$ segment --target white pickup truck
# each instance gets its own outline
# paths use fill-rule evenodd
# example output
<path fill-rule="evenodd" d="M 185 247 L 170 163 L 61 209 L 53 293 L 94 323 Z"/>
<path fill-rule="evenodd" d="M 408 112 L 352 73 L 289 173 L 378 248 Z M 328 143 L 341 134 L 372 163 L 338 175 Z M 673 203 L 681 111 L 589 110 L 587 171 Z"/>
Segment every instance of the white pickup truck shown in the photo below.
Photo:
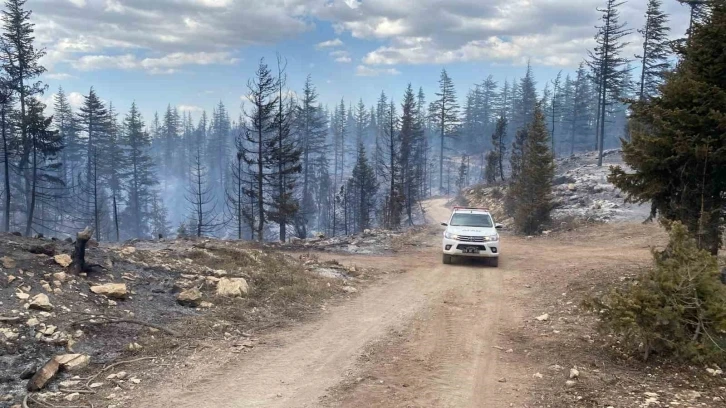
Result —
<path fill-rule="evenodd" d="M 499 247 L 499 235 L 497 230 L 503 227 L 499 224 L 495 224 L 490 213 L 486 209 L 476 208 L 455 207 L 448 222 L 441 223 L 447 228 L 444 232 L 442 247 L 443 253 L 443 264 L 451 264 L 455 256 L 484 258 L 490 266 L 497 267 L 500 254 Z"/>

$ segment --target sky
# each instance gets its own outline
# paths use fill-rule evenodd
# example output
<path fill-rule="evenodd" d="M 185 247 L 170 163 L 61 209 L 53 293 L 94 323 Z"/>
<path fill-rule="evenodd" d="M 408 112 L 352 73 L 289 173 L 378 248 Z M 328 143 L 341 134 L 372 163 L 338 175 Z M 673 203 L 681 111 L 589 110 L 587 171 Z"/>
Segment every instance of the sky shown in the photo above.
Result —
<path fill-rule="evenodd" d="M 37 43 L 48 52 L 41 62 L 49 70 L 41 79 L 50 86 L 45 98 L 48 103 L 61 85 L 76 108 L 93 86 L 101 98 L 125 112 L 134 100 L 149 123 L 155 111 L 163 112 L 169 104 L 198 118 L 203 109 L 209 111 L 222 100 L 235 120 L 242 107 L 248 78 L 254 73 L 261 58 L 276 69 L 278 53 L 287 60 L 288 87 L 299 92 L 309 74 L 323 103 L 331 107 L 342 99 L 353 104 L 361 98 L 370 107 L 382 91 L 399 102 L 407 85 L 422 87 L 431 101 L 442 67 L 452 76 L 461 101 L 469 88 L 491 75 L 499 82 L 522 77 L 530 60 L 540 88 L 560 72 L 571 74 L 593 46 L 599 12 L 606 0 L 28 0 L 25 6 L 33 11 Z M 633 56 L 641 45 L 640 35 L 634 31 L 643 25 L 647 0 L 630 0 L 621 7 L 621 20 L 634 30 L 625 54 Z M 688 9 L 675 0 L 664 0 L 664 10 L 671 15 L 672 38 L 682 37 L 688 25 Z"/>

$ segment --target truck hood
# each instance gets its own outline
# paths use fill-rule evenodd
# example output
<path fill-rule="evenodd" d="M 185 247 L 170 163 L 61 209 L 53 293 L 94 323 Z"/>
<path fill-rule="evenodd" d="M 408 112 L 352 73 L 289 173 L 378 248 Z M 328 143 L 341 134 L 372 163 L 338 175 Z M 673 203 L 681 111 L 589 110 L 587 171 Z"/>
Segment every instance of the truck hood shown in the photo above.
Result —
<path fill-rule="evenodd" d="M 457 235 L 472 236 L 490 236 L 498 234 L 496 228 L 492 227 L 487 228 L 485 227 L 458 226 L 450 226 L 447 228 L 447 232 Z"/>

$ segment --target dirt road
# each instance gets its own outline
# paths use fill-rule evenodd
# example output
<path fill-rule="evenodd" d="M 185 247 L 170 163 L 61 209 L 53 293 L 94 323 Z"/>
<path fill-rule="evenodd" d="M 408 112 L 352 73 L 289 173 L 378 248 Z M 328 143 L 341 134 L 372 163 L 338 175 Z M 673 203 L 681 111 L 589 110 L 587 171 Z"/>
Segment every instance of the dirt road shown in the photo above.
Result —
<path fill-rule="evenodd" d="M 523 270 L 533 262 L 557 264 L 567 257 L 585 262 L 603 262 L 592 257 L 595 252 L 563 243 L 530 242 L 522 238 L 504 237 L 503 256 L 498 269 L 471 262 L 463 262 L 456 265 L 442 265 L 439 250 L 440 234 L 426 235 L 426 245 L 408 253 L 400 252 L 393 256 L 336 256 L 343 263 L 376 265 L 389 270 L 404 269 L 405 273 L 390 275 L 383 282 L 365 290 L 351 301 L 329 308 L 321 319 L 269 336 L 264 344 L 237 360 L 214 368 L 203 364 L 134 405 L 150 407 L 309 407 L 327 406 L 372 407 L 508 407 L 513 403 L 520 407 L 527 396 L 526 378 L 532 374 L 502 359 L 501 331 L 520 322 L 531 311 L 526 308 L 528 289 L 523 283 Z M 444 220 L 450 215 L 443 199 L 429 202 L 429 214 L 433 223 Z"/>

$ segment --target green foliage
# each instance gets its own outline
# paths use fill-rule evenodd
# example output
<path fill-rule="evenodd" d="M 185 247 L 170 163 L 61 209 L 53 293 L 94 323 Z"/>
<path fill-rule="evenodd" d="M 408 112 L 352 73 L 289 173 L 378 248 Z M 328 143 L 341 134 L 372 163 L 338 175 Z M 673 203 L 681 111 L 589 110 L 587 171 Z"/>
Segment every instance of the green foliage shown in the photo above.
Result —
<path fill-rule="evenodd" d="M 552 152 L 550 148 L 550 137 L 546 127 L 544 114 L 539 104 L 535 109 L 533 122 L 523 131 L 518 132 L 512 156 L 519 155 L 513 163 L 513 178 L 505 202 L 508 207 L 507 211 L 513 215 L 515 228 L 519 233 L 528 234 L 538 233 L 544 225 L 550 222 L 550 213 L 553 208 L 552 187 L 555 166 Z M 519 143 L 521 148 L 516 147 Z"/>
<path fill-rule="evenodd" d="M 646 271 L 631 285 L 613 290 L 602 298 L 589 301 L 587 306 L 599 312 L 602 329 L 618 335 L 629 348 L 641 350 L 646 361 L 652 353 L 695 362 L 726 362 L 726 354 L 723 349 L 726 345 L 726 286 L 720 282 L 717 258 L 703 250 L 699 250 L 683 224 L 676 222 L 671 227 L 669 245 L 663 252 L 653 252 L 654 266 Z"/>
<path fill-rule="evenodd" d="M 617 166 L 608 179 L 626 193 L 631 202 L 652 203 L 652 216 L 658 214 L 668 220 L 679 220 L 696 236 L 699 247 L 710 250 L 714 255 L 720 246 L 723 223 L 723 209 L 726 205 L 726 139 L 723 132 L 726 127 L 726 55 L 724 47 L 726 43 L 726 4 L 722 1 L 713 3 L 713 13 L 704 24 L 695 27 L 687 46 L 681 50 L 681 59 L 675 72 L 667 76 L 666 82 L 660 87 L 661 96 L 648 101 L 640 101 L 633 104 L 630 127 L 632 140 L 623 144 L 624 160 L 635 172 L 627 172 Z"/>
<path fill-rule="evenodd" d="M 492 184 L 496 183 L 497 173 L 498 175 L 499 156 L 496 151 L 489 151 L 486 156 L 486 164 L 484 173 L 484 177 L 487 184 Z"/>

